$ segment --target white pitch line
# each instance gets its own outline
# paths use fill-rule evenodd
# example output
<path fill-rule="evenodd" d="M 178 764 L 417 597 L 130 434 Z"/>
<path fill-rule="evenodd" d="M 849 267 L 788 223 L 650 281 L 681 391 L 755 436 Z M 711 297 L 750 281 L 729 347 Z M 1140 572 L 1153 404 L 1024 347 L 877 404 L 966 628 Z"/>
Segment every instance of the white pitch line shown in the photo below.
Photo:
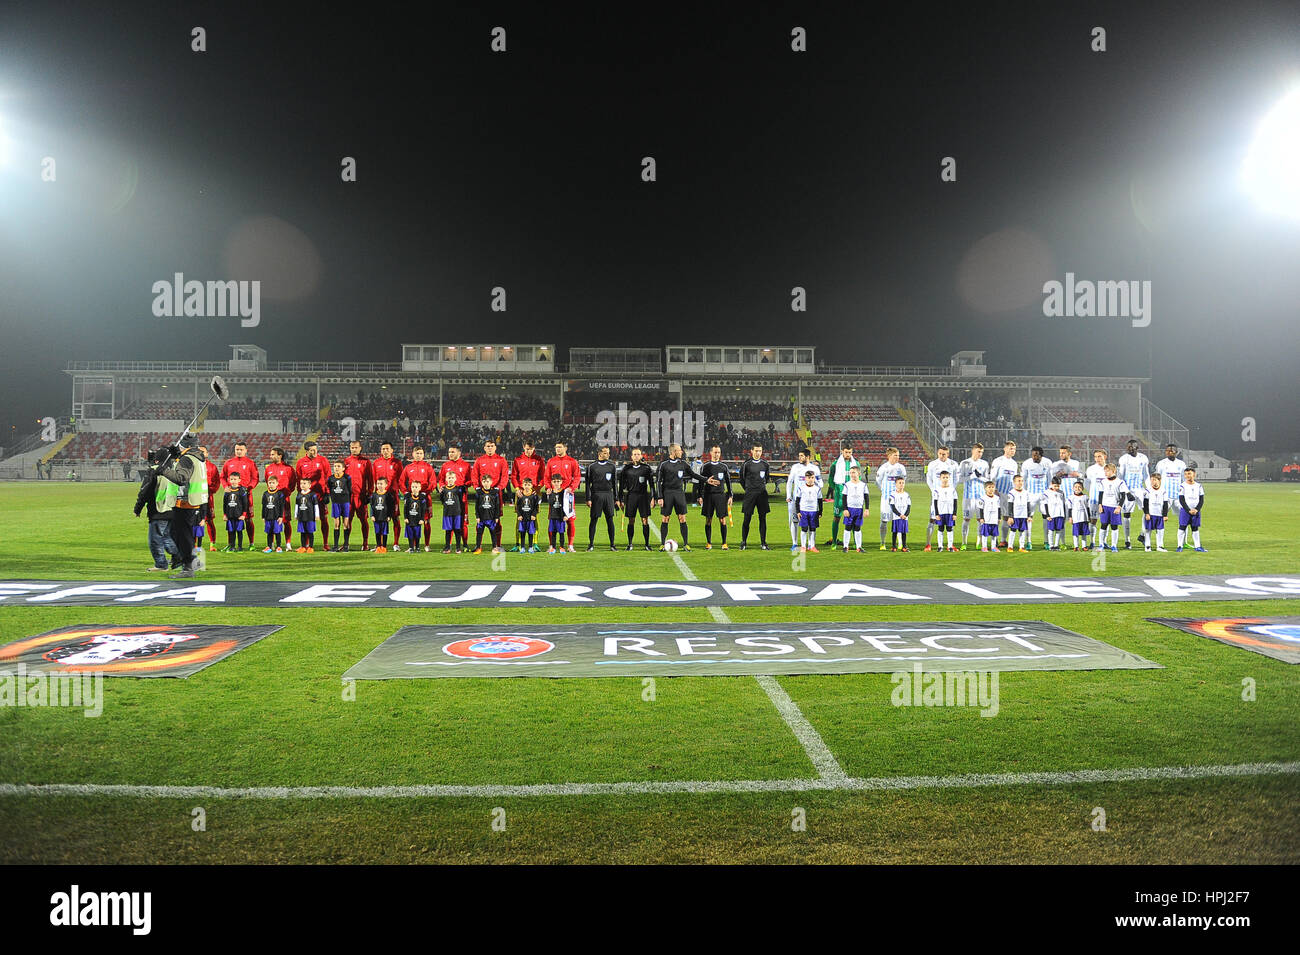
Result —
<path fill-rule="evenodd" d="M 755 679 L 767 695 L 808 756 L 821 780 L 835 782 L 846 780 L 848 776 L 820 735 L 802 713 L 797 705 L 772 675 L 756 675 Z M 687 581 L 697 581 L 697 577 L 676 551 L 671 556 L 679 570 Z M 711 605 L 708 610 L 716 622 L 728 624 L 733 622 L 722 608 Z"/>
<path fill-rule="evenodd" d="M 826 779 L 694 781 L 663 781 L 510 785 L 417 785 L 362 787 L 344 786 L 223 787 L 209 786 L 104 784 L 0 784 L 0 797 L 79 797 L 283 799 L 448 798 L 516 798 L 562 796 L 685 794 L 729 794 L 826 791 L 896 791 L 1023 786 L 1050 786 L 1300 774 L 1300 762 L 1273 762 L 1246 764 L 1150 767 L 1014 773 Z"/>
<path fill-rule="evenodd" d="M 819 734 L 804 716 L 798 707 L 772 675 L 757 675 L 756 679 L 803 747 L 822 780 L 833 783 L 841 782 L 849 778 Z"/>

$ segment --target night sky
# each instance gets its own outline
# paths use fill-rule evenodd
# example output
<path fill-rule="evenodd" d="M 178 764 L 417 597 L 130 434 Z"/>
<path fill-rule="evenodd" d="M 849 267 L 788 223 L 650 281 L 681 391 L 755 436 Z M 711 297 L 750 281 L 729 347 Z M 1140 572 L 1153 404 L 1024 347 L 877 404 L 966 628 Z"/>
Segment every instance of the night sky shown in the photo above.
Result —
<path fill-rule="evenodd" d="M 920 3 L 898 12 L 866 5 L 730 4 L 708 15 L 687 4 L 612 4 L 604 15 L 473 3 L 447 13 L 436 5 L 357 5 L 351 14 L 271 13 L 228 5 L 4 5 L 0 23 L 0 425 L 26 433 L 39 415 L 69 413 L 69 359 L 226 359 L 231 342 L 259 343 L 276 360 L 399 361 L 401 342 L 554 342 L 567 345 L 812 344 L 837 362 L 944 364 L 957 349 L 985 348 L 992 373 L 1145 376 L 1152 361 L 1154 401 L 1193 428 L 1193 445 L 1236 456 L 1300 448 L 1297 317 L 1300 310 L 1300 221 L 1265 213 L 1238 188 L 1238 170 L 1259 120 L 1300 80 L 1300 4 L 966 4 L 960 14 Z M 243 330 L 236 319 L 158 319 L 151 314 L 152 283 L 181 271 L 190 279 L 262 278 L 261 327 Z M 1085 280 L 1152 280 L 1152 325 L 1137 330 L 1126 320 L 1045 318 L 1041 283 L 1069 272 Z M 1259 420 L 1259 445 L 1241 444 L 1242 417 Z M 808 289 L 808 314 L 790 312 L 790 288 Z M 790 52 L 792 27 L 807 28 L 808 53 Z M 509 311 L 491 312 L 490 289 L 505 286 Z M 207 53 L 191 52 L 191 27 L 207 28 Z M 342 157 L 356 157 L 358 182 L 340 181 Z M 506 28 L 507 53 L 489 50 L 493 26 Z M 658 182 L 641 181 L 641 157 L 656 158 Z M 942 157 L 956 158 L 957 182 L 940 181 Z M 41 182 L 43 156 L 56 158 L 57 182 Z M 1091 51 L 1093 26 L 1106 28 L 1106 53 Z"/>

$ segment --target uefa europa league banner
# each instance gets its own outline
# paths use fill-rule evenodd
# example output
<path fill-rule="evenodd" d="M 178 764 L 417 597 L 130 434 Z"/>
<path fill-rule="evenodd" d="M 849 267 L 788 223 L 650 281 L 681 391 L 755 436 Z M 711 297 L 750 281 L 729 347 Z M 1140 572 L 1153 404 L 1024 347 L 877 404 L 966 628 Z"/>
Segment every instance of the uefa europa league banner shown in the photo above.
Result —
<path fill-rule="evenodd" d="M 0 606 L 132 606 L 325 607 L 591 607 L 646 606 L 680 607 L 835 606 L 1034 605 L 1300 598 L 1300 576 L 1208 576 L 879 580 L 595 581 L 568 582 L 489 579 L 434 581 L 221 581 L 206 574 L 186 586 L 158 582 L 14 580 L 0 581 Z"/>

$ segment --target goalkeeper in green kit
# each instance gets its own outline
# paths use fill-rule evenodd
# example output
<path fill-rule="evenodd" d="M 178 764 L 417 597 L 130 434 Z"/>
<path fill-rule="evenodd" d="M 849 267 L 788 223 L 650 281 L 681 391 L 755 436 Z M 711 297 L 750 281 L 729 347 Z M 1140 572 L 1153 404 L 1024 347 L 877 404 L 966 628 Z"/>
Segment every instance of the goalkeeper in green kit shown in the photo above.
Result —
<path fill-rule="evenodd" d="M 850 479 L 850 469 L 860 467 L 854 456 L 850 446 L 844 445 L 830 470 L 830 482 L 833 504 L 833 517 L 831 537 L 826 546 L 833 547 L 838 540 L 840 522 L 845 509 L 844 486 Z M 860 472 L 865 480 L 866 469 L 861 467 Z"/>

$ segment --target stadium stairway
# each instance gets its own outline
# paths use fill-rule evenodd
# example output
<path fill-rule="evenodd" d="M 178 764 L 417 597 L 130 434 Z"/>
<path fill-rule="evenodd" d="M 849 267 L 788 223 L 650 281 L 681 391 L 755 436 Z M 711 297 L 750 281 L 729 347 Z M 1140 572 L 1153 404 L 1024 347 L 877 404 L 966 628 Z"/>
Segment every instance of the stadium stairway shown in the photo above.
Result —
<path fill-rule="evenodd" d="M 59 455 L 59 454 L 77 435 L 73 432 L 67 432 L 47 449 L 39 458 L 40 464 L 47 464 Z"/>
<path fill-rule="evenodd" d="M 795 406 L 794 419 L 796 426 L 795 434 L 802 443 L 813 452 L 814 459 L 820 462 L 820 456 L 814 442 L 814 436 L 812 430 L 807 424 L 804 419 L 801 407 Z"/>
<path fill-rule="evenodd" d="M 902 407 L 897 407 L 897 411 L 899 415 L 909 426 L 918 443 L 924 452 L 927 460 L 932 460 L 934 457 L 933 449 L 928 445 L 916 427 L 916 418 L 914 412 Z"/>

